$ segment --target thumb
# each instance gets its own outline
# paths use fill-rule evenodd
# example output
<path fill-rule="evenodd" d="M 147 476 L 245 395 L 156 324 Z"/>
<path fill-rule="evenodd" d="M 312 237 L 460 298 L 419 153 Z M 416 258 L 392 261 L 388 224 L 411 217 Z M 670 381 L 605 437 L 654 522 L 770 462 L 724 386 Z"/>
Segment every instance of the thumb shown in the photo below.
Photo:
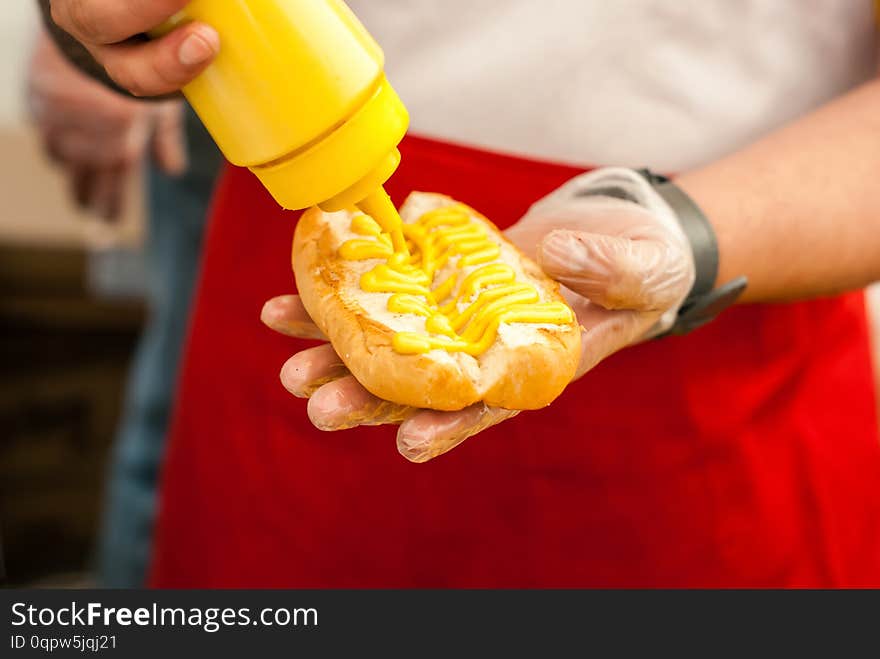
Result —
<path fill-rule="evenodd" d="M 188 164 L 184 127 L 183 106 L 179 102 L 165 105 L 158 109 L 153 144 L 153 155 L 159 168 L 168 175 L 180 175 L 186 171 Z"/>
<path fill-rule="evenodd" d="M 546 274 L 563 284 L 574 292 L 607 309 L 627 309 L 643 311 L 666 310 L 680 302 L 688 292 L 693 276 L 690 261 L 678 247 L 654 240 L 629 238 L 564 229 L 551 231 L 538 246 L 537 260 Z"/>

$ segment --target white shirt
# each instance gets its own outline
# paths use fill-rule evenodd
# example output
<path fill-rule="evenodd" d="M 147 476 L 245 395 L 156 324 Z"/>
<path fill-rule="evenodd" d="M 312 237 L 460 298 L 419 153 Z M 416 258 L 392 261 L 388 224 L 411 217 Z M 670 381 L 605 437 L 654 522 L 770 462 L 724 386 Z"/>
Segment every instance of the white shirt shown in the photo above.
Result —
<path fill-rule="evenodd" d="M 727 153 L 872 77 L 876 68 L 877 24 L 872 0 L 349 0 L 352 7 L 385 50 L 389 76 L 410 110 L 414 132 L 503 151 L 580 164 L 646 165 L 665 171 L 680 171 Z"/>

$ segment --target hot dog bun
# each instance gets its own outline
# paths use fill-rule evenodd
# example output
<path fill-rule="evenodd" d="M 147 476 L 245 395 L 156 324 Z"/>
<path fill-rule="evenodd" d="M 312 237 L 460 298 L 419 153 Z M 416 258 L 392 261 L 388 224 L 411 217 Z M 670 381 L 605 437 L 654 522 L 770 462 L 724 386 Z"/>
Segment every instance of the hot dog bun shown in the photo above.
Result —
<path fill-rule="evenodd" d="M 328 338 L 350 371 L 372 394 L 396 403 L 439 410 L 458 410 L 481 401 L 492 406 L 518 410 L 542 408 L 552 402 L 572 379 L 580 357 L 581 332 L 573 313 L 567 324 L 502 323 L 490 348 L 478 355 L 435 349 L 419 354 L 400 354 L 391 345 L 396 331 L 425 332 L 425 318 L 412 314 L 395 314 L 387 309 L 388 293 L 365 292 L 360 285 L 360 278 L 381 260 L 352 261 L 341 258 L 337 251 L 344 242 L 356 237 L 350 229 L 354 212 L 324 213 L 315 207 L 304 214 L 297 225 L 293 245 L 293 265 L 300 296 L 307 311 Z M 473 221 L 483 225 L 490 239 L 501 246 L 499 261 L 509 264 L 517 273 L 517 282 L 531 283 L 537 290 L 542 302 L 564 302 L 557 283 L 545 276 L 538 266 L 508 242 L 493 224 L 471 208 L 464 207 Z M 414 222 L 426 212 L 458 203 L 444 195 L 414 192 L 399 211 L 405 223 Z M 455 267 L 454 258 L 447 267 Z"/>

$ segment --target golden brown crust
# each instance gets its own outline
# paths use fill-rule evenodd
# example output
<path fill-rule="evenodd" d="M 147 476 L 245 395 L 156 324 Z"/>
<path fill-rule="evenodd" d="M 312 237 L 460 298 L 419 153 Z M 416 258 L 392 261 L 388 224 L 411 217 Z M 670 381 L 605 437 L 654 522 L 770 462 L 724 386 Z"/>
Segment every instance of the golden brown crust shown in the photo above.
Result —
<path fill-rule="evenodd" d="M 458 410 L 477 402 L 509 409 L 537 409 L 547 405 L 558 396 L 573 377 L 580 355 L 580 330 L 576 322 L 557 328 L 535 328 L 535 341 L 514 347 L 506 346 L 499 338 L 491 349 L 476 359 L 462 353 L 437 359 L 436 351 L 418 355 L 401 355 L 391 348 L 393 330 L 370 316 L 351 295 L 343 290 L 349 264 L 337 256 L 330 227 L 325 214 L 313 208 L 302 216 L 296 229 L 293 247 L 293 266 L 300 295 L 304 305 L 354 376 L 370 391 L 381 398 L 405 405 L 442 410 Z M 558 285 L 543 274 L 536 264 L 522 256 L 525 270 L 534 284 L 542 289 L 546 299 L 564 300 L 558 291 Z M 414 192 L 410 199 L 447 199 L 438 195 Z M 485 222 L 500 235 L 490 222 L 475 212 L 475 216 Z"/>

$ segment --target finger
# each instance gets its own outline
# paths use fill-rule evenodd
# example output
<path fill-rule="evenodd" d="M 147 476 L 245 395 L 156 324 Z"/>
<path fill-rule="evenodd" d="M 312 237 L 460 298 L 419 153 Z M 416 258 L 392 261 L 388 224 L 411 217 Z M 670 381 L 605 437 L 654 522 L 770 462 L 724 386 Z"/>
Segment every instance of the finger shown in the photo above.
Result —
<path fill-rule="evenodd" d="M 62 131 L 55 129 L 41 130 L 43 147 L 47 158 L 53 163 L 58 164 L 65 162 L 62 152 L 61 139 L 62 135 Z"/>
<path fill-rule="evenodd" d="M 89 209 L 93 195 L 96 173 L 94 169 L 90 167 L 73 167 L 69 173 L 69 184 L 71 197 L 78 208 L 83 209 Z"/>
<path fill-rule="evenodd" d="M 107 136 L 101 135 L 93 128 L 84 130 L 71 126 L 57 132 L 53 137 L 52 147 L 54 152 L 61 161 L 100 168 L 120 165 L 131 166 L 137 165 L 143 157 L 147 132 L 141 130 L 135 125 L 122 131 L 117 135 Z"/>
<path fill-rule="evenodd" d="M 194 22 L 183 26 L 159 39 L 146 42 L 129 42 L 116 45 L 91 47 L 92 54 L 105 68 L 109 76 L 118 84 L 136 96 L 160 96 L 179 90 L 205 69 L 219 52 L 220 46 L 219 36 L 214 29 L 204 24 Z"/>
<path fill-rule="evenodd" d="M 155 132 L 153 139 L 153 155 L 160 170 L 170 175 L 181 175 L 187 170 L 187 161 L 186 138 L 184 128 L 183 107 L 181 103 L 168 103 L 158 109 Z"/>
<path fill-rule="evenodd" d="M 184 7 L 190 0 L 127 0 L 123 2 L 116 0 L 52 0 L 51 11 L 53 21 L 81 41 L 93 44 L 110 44 L 120 42 L 134 35 L 148 31 L 158 26 Z"/>
<path fill-rule="evenodd" d="M 327 340 L 325 336 L 312 320 L 302 304 L 300 297 L 296 295 L 285 295 L 271 299 L 265 303 L 261 313 L 261 321 L 271 329 L 287 336 L 295 338 L 308 339 Z"/>
<path fill-rule="evenodd" d="M 573 379 L 578 379 L 602 361 L 616 352 L 641 340 L 662 315 L 658 311 L 647 312 L 630 310 L 609 310 L 578 295 L 566 296 L 576 315 L 579 324 L 582 328 L 581 337 L 582 348 L 580 361 Z"/>
<path fill-rule="evenodd" d="M 397 435 L 397 450 L 408 460 L 418 463 L 426 462 L 454 448 L 467 439 L 492 426 L 518 415 L 518 411 L 489 407 L 482 403 L 478 403 L 460 411 L 454 412 L 445 412 L 430 410 L 420 410 L 401 425 Z"/>
<path fill-rule="evenodd" d="M 51 152 L 58 161 L 75 164 L 81 166 L 98 166 L 106 164 L 107 154 L 102 151 L 93 135 L 88 135 L 75 129 L 65 128 L 55 132 L 51 142 Z"/>
<path fill-rule="evenodd" d="M 693 274 L 690 262 L 677 247 L 653 240 L 634 240 L 617 236 L 575 231 L 566 229 L 551 231 L 539 245 L 537 259 L 545 273 L 579 294 L 608 309 L 663 310 L 677 303 L 688 291 Z"/>
<path fill-rule="evenodd" d="M 106 221 L 111 222 L 118 220 L 121 215 L 124 206 L 125 190 L 128 172 L 127 168 L 117 167 L 103 169 L 97 172 L 94 187 L 93 197 L 89 206 Z"/>
<path fill-rule="evenodd" d="M 318 388 L 311 397 L 308 404 L 308 415 L 313 424 L 320 430 L 331 431 L 347 429 L 363 425 L 400 424 L 413 413 L 414 409 L 383 400 L 370 393 L 352 376 L 347 376 Z"/>
<path fill-rule="evenodd" d="M 301 351 L 293 356 L 283 365 L 280 376 L 283 386 L 293 395 L 302 398 L 308 398 L 319 388 L 328 383 L 341 378 L 350 373 L 331 345 L 326 344 L 316 347 Z"/>

